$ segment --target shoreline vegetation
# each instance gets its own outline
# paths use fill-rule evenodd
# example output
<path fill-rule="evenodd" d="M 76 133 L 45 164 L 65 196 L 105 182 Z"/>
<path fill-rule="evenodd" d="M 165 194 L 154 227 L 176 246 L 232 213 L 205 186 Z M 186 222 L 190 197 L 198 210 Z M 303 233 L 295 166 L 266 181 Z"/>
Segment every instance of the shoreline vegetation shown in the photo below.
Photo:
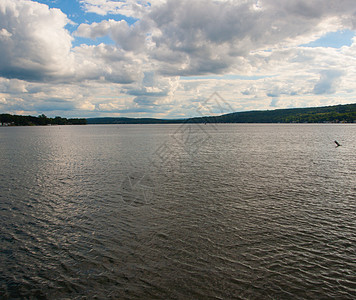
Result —
<path fill-rule="evenodd" d="M 12 115 L 8 114 L 0 114 L 0 126 L 34 126 L 57 125 L 83 125 L 87 124 L 87 120 L 84 118 L 74 118 L 68 119 L 57 116 L 54 118 L 49 118 L 43 114 L 37 117 L 31 116 Z"/>
<path fill-rule="evenodd" d="M 254 111 L 238 112 L 215 116 L 197 117 L 185 119 L 172 119 L 136 118 L 110 117 L 98 118 L 87 118 L 87 124 L 163 124 L 186 123 L 356 123 L 356 104 L 348 104 L 346 105 L 340 105 L 321 107 L 302 108 L 282 109 L 259 111 Z"/>
<path fill-rule="evenodd" d="M 144 118 L 109 117 L 91 118 L 71 118 L 69 119 L 60 117 L 50 118 L 43 114 L 37 117 L 31 116 L 25 116 L 5 114 L 0 114 L 0 126 L 33 126 L 56 125 L 75 125 L 98 124 L 168 124 L 191 123 L 356 123 L 356 104 L 349 104 L 345 105 L 339 105 L 322 107 L 302 108 L 282 109 L 259 111 L 254 111 L 238 112 L 215 116 L 198 117 L 183 119 L 166 119 Z"/>

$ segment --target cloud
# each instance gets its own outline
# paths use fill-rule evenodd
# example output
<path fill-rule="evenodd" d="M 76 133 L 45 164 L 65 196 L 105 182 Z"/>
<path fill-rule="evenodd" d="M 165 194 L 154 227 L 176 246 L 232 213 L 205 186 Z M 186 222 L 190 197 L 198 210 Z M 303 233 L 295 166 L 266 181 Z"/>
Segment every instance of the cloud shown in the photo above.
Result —
<path fill-rule="evenodd" d="M 29 80 L 49 80 L 55 77 L 70 72 L 71 58 L 70 54 L 72 38 L 68 31 L 64 28 L 68 21 L 67 17 L 58 9 L 49 9 L 48 6 L 34 2 L 22 0 L 2 0 L 0 3 L 0 26 L 1 30 L 0 39 L 0 76 L 8 78 L 15 78 Z"/>
<path fill-rule="evenodd" d="M 278 107 L 278 105 L 279 99 L 277 98 L 273 98 L 270 103 L 270 107 L 274 108 Z"/>
<path fill-rule="evenodd" d="M 83 80 L 97 80 L 103 82 L 108 82 L 124 84 L 128 84 L 137 81 L 141 76 L 142 72 L 139 58 L 127 53 L 121 49 L 115 47 L 110 45 L 101 44 L 97 46 L 90 46 L 84 45 L 74 48 L 74 52 L 76 56 L 76 62 L 75 67 L 76 71 L 74 80 L 79 82 Z"/>
<path fill-rule="evenodd" d="M 33 107 L 35 110 L 43 112 L 63 111 L 70 111 L 74 109 L 75 109 L 75 104 L 71 101 L 66 100 L 58 98 L 53 98 L 51 99 L 47 99 L 43 101 L 36 103 Z"/>
<path fill-rule="evenodd" d="M 0 77 L 0 92 L 6 93 L 19 94 L 28 92 L 27 88 L 28 84 L 24 81 L 15 79 L 8 80 L 10 79 L 2 79 L 2 81 Z"/>
<path fill-rule="evenodd" d="M 147 106 L 151 107 L 156 105 L 155 102 L 155 98 L 154 98 L 147 96 L 138 96 L 140 97 L 136 97 L 133 101 L 141 107 L 142 106 Z"/>
<path fill-rule="evenodd" d="M 124 49 L 102 44 L 95 46 L 84 45 L 80 47 L 72 48 L 72 37 L 65 27 L 70 21 L 59 9 L 50 9 L 45 5 L 30 1 L 20 0 L 13 1 L 9 0 L 2 0 L 0 4 L 0 53 L 0 76 L 7 78 L 15 78 L 35 82 L 80 82 L 84 80 L 95 80 L 126 84 L 137 80 L 141 71 L 139 58 L 126 53 L 129 48 L 137 47 L 132 36 L 117 35 L 118 41 L 122 43 Z M 124 23 L 115 24 L 113 31 L 121 31 L 115 27 L 128 26 L 123 20 Z M 101 35 L 98 28 L 96 35 Z"/>
<path fill-rule="evenodd" d="M 130 96 L 134 96 L 132 104 L 135 108 L 141 108 L 147 112 L 149 107 L 152 111 L 154 109 L 162 111 L 166 111 L 171 109 L 174 101 L 174 97 L 173 97 L 178 86 L 177 84 L 178 80 L 177 78 L 171 78 L 163 77 L 153 72 L 145 72 L 142 81 L 138 84 L 126 89 L 125 93 Z"/>
<path fill-rule="evenodd" d="M 7 96 L 9 97 L 0 97 L 0 108 L 4 109 L 5 108 L 6 108 L 8 112 L 14 112 L 19 110 L 23 110 L 24 107 L 27 107 L 26 102 L 21 98 L 15 97 L 11 97 Z"/>
<path fill-rule="evenodd" d="M 0 31 L 0 39 L 4 39 L 5 40 L 11 37 L 13 35 L 9 32 L 4 28 L 3 27 Z"/>
<path fill-rule="evenodd" d="M 99 23 L 95 22 L 89 25 L 89 24 L 81 23 L 77 29 L 77 31 L 73 34 L 80 37 L 82 37 L 94 39 L 105 36 L 109 34 L 110 28 L 112 23 L 121 23 L 119 22 L 127 23 L 124 21 L 119 21 L 117 22 L 113 20 L 110 20 L 106 21 L 106 20 Z"/>
<path fill-rule="evenodd" d="M 138 18 L 142 16 L 150 7 L 149 1 L 136 1 L 130 0 L 122 1 L 100 0 L 79 0 L 86 12 L 98 14 L 103 16 L 109 14 L 118 14 L 123 15 L 129 17 Z"/>
<path fill-rule="evenodd" d="M 233 70 L 241 72 L 248 72 L 248 61 L 249 55 L 257 50 L 276 48 L 283 46 L 296 45 L 316 39 L 327 31 L 336 30 L 343 26 L 350 26 L 355 11 L 350 10 L 351 1 L 342 1 L 328 6 L 324 1 L 272 1 L 268 0 L 262 1 L 256 7 L 256 1 L 210 1 L 206 0 L 190 1 L 171 1 L 154 7 L 135 25 L 137 30 L 143 32 L 151 38 L 146 40 L 152 46 L 140 49 L 152 49 L 146 52 L 150 58 L 159 62 L 158 69 L 160 73 L 167 75 L 181 75 L 185 76 L 211 74 L 221 74 Z M 140 22 L 144 22 L 146 26 L 140 26 Z"/>
<path fill-rule="evenodd" d="M 242 94 L 246 96 L 251 95 L 255 95 L 256 93 L 256 87 L 254 86 L 252 86 L 240 92 L 242 93 Z"/>
<path fill-rule="evenodd" d="M 65 27 L 70 21 L 59 9 L 50 9 L 45 5 L 30 1 L 20 0 L 13 1 L 5 0 L 0 3 L 0 24 L 1 30 L 0 49 L 3 54 L 0 59 L 0 75 L 7 78 L 15 78 L 36 81 L 60 80 L 64 81 L 99 80 L 125 84 L 141 78 L 145 71 L 155 71 L 165 76 L 188 76 L 237 72 L 244 74 L 252 72 L 255 51 L 296 44 L 304 39 L 312 39 L 328 30 L 335 30 L 343 24 L 352 25 L 351 19 L 356 11 L 348 0 L 341 1 L 327 6 L 324 1 L 315 0 L 311 2 L 292 0 L 288 2 L 265 0 L 259 2 L 247 0 L 242 2 L 201 0 L 193 1 L 161 1 L 151 6 L 147 2 L 94 0 L 80 1 L 88 12 L 95 7 L 109 13 L 117 13 L 127 7 L 142 9 L 142 18 L 131 26 L 124 20 L 104 20 L 98 23 L 80 24 L 75 32 L 75 36 L 94 39 L 108 35 L 115 42 L 115 46 L 104 45 L 72 47 L 71 43 L 73 39 Z M 133 57 L 130 52 L 136 53 Z"/>
<path fill-rule="evenodd" d="M 341 70 L 323 70 L 320 75 L 320 79 L 314 87 L 314 88 L 313 92 L 318 95 L 323 94 L 332 94 L 336 92 L 337 85 L 340 83 L 340 79 L 343 74 L 344 76 L 344 72 Z"/>
<path fill-rule="evenodd" d="M 105 20 L 99 23 L 85 24 L 80 25 L 77 30 L 74 34 L 77 36 L 94 39 L 108 35 L 119 47 L 126 51 L 132 51 L 139 52 L 144 48 L 145 44 L 146 37 L 145 32 L 141 30 L 140 26 L 133 25 L 129 26 L 127 22 L 123 20 L 119 21 L 111 20 Z"/>

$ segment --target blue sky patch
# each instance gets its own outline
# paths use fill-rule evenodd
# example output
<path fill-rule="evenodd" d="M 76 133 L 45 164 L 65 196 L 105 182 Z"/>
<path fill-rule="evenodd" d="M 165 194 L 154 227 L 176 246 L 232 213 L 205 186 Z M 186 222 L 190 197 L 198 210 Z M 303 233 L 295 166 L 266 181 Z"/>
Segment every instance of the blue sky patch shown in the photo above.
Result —
<path fill-rule="evenodd" d="M 356 35 L 356 31 L 346 30 L 341 30 L 343 31 L 332 32 L 328 33 L 325 35 L 314 41 L 307 44 L 302 45 L 300 46 L 309 47 L 323 47 L 340 48 L 344 46 L 351 46 L 352 42 L 352 38 Z"/>

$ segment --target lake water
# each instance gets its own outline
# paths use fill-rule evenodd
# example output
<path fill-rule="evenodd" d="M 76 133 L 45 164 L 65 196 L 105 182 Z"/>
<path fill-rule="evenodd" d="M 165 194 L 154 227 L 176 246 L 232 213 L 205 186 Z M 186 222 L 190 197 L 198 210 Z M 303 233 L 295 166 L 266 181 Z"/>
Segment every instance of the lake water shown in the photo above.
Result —
<path fill-rule="evenodd" d="M 245 299 L 356 299 L 356 125 L 273 124 L 269 125 L 218 124 L 196 125 L 172 125 L 121 125 L 30 127 L 0 128 L 0 246 L 0 299 L 9 299 Z M 343 145 L 336 148 L 333 140 Z"/>

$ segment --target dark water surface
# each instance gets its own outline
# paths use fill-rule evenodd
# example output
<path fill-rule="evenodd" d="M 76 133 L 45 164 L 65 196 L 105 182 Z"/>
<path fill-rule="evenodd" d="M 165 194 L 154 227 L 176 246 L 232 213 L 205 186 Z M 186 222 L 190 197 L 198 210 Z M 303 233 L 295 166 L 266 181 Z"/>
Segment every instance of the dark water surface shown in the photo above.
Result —
<path fill-rule="evenodd" d="M 203 125 L 149 125 L 24 127 L 0 128 L 0 299 L 8 299 L 239 299 L 356 299 L 356 125 Z M 335 147 L 334 139 L 342 143 L 341 147 Z"/>

